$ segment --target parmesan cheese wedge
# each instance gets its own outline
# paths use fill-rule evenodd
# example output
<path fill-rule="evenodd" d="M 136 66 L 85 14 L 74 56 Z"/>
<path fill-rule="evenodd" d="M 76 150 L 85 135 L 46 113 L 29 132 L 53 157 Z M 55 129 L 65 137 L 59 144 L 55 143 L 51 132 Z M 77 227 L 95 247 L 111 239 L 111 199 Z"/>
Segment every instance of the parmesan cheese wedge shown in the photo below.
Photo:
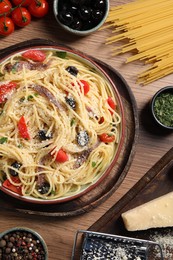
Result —
<path fill-rule="evenodd" d="M 125 212 L 121 215 L 125 226 L 128 231 L 146 230 L 147 229 L 151 228 L 166 227 L 173 226 L 173 192 L 171 192 L 159 197 L 141 205 Z"/>

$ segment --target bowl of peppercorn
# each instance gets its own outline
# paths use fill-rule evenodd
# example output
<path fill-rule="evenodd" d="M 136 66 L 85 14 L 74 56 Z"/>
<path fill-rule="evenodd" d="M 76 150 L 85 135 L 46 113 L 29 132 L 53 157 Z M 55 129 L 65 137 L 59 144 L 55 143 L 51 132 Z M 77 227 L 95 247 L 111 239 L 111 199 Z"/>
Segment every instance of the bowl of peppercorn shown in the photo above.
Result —
<path fill-rule="evenodd" d="M 151 112 L 154 119 L 157 124 L 161 127 L 167 129 L 173 130 L 173 86 L 167 86 L 163 88 L 156 92 L 151 101 Z"/>
<path fill-rule="evenodd" d="M 48 252 L 46 244 L 42 237 L 36 232 L 34 230 L 24 227 L 15 227 L 0 233 L 0 259 L 26 259 L 44 260 L 48 260 Z"/>
<path fill-rule="evenodd" d="M 54 0 L 54 4 L 53 6 L 55 18 L 60 26 L 67 31 L 76 35 L 84 36 L 94 32 L 100 28 L 102 26 L 106 19 L 108 15 L 109 11 L 109 1 L 107 0 L 94 0 L 96 1 L 90 0 Z"/>

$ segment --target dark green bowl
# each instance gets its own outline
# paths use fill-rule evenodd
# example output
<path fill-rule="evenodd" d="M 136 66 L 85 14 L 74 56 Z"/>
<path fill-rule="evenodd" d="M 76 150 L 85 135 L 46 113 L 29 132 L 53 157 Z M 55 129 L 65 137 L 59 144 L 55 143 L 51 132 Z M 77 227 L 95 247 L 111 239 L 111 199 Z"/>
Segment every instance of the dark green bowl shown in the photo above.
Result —
<path fill-rule="evenodd" d="M 160 90 L 156 92 L 151 101 L 151 111 L 153 118 L 158 125 L 165 129 L 173 130 L 173 91 L 173 86 L 167 86 L 165 87 L 160 89 Z M 169 120 L 167 120 L 170 119 L 171 118 L 172 118 L 172 125 L 167 124 L 166 122 L 169 122 Z M 172 106 L 169 106 L 169 101 L 171 97 L 172 103 L 171 101 Z M 155 102 L 160 102 L 159 105 Z M 169 112 L 171 109 L 172 113 Z M 167 99 L 165 96 L 165 95 L 167 95 Z M 170 116 L 170 118 L 169 117 L 169 113 L 171 115 Z M 170 108 L 169 110 L 167 109 Z M 164 98 L 164 100 L 162 99 Z M 157 108 L 156 106 L 157 104 Z M 163 96 L 164 94 L 164 97 Z"/>

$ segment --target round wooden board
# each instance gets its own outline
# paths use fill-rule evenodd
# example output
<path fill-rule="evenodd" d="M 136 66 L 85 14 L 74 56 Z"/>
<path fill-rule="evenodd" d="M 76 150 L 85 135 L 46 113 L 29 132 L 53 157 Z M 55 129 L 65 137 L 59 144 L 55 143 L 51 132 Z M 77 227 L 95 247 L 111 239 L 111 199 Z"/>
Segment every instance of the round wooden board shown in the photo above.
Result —
<path fill-rule="evenodd" d="M 119 73 L 111 67 L 97 59 L 90 57 L 102 67 L 108 74 L 115 84 L 121 96 L 123 105 L 124 106 L 126 127 L 125 128 L 125 134 L 124 143 L 120 155 L 116 164 L 108 176 L 94 189 L 85 194 L 78 198 L 68 202 L 57 204 L 45 205 L 41 205 L 28 203 L 12 198 L 0 191 L 1 203 L 1 207 L 10 210 L 22 212 L 29 214 L 60 217 L 69 216 L 73 216 L 87 212 L 91 210 L 99 205 L 111 196 L 117 189 L 120 185 L 124 179 L 128 171 L 134 156 L 135 150 L 136 145 L 138 137 L 138 131 L 139 127 L 137 107 L 135 99 L 131 90 L 127 83 Z M 0 51 L 0 59 L 11 53 L 20 50 L 21 48 L 28 47 L 45 45 L 61 47 L 63 45 L 48 40 L 40 39 L 35 39 L 23 42 L 12 46 Z M 67 48 L 71 49 L 70 47 Z"/>

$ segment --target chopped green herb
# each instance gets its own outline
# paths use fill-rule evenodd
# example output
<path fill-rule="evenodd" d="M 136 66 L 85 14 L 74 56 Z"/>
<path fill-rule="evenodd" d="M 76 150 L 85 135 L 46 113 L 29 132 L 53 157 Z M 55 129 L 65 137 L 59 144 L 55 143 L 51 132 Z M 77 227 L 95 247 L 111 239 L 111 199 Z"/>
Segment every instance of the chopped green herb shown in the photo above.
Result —
<path fill-rule="evenodd" d="M 0 71 L 0 77 L 3 77 L 4 75 L 4 73 L 3 75 Z"/>
<path fill-rule="evenodd" d="M 2 115 L 4 111 L 2 109 L 0 112 L 0 117 Z"/>
<path fill-rule="evenodd" d="M 29 101 L 33 100 L 34 96 L 36 97 L 40 94 L 37 93 L 34 93 L 34 95 L 29 95 L 27 98 L 28 102 Z"/>
<path fill-rule="evenodd" d="M 5 144 L 3 143 L 7 142 L 8 138 L 7 137 L 4 137 L 0 138 L 0 144 Z"/>
<path fill-rule="evenodd" d="M 71 121 L 71 124 L 69 125 L 73 126 L 75 124 L 75 120 L 74 117 Z"/>
<path fill-rule="evenodd" d="M 21 103 L 25 101 L 25 97 L 21 97 L 19 101 Z"/>
<path fill-rule="evenodd" d="M 34 98 L 33 95 L 29 95 L 27 98 L 28 101 L 34 100 L 32 99 Z"/>
<path fill-rule="evenodd" d="M 56 195 L 56 191 L 52 189 L 51 192 L 52 195 Z"/>
<path fill-rule="evenodd" d="M 22 148 L 22 144 L 20 144 L 16 147 L 21 148 Z"/>
<path fill-rule="evenodd" d="M 56 54 L 56 56 L 60 58 L 65 59 L 67 55 L 67 53 L 63 51 L 57 51 Z"/>
<path fill-rule="evenodd" d="M 93 161 L 92 164 L 93 169 L 96 165 L 96 162 Z"/>
<path fill-rule="evenodd" d="M 173 127 L 173 93 L 171 92 L 165 92 L 167 93 L 162 93 L 157 97 L 156 98 L 154 104 L 154 112 L 158 120 L 164 125 L 169 127 Z"/>
<path fill-rule="evenodd" d="M 13 66 L 11 71 L 12 71 L 13 74 L 17 73 L 16 72 L 16 68 L 17 67 Z"/>

